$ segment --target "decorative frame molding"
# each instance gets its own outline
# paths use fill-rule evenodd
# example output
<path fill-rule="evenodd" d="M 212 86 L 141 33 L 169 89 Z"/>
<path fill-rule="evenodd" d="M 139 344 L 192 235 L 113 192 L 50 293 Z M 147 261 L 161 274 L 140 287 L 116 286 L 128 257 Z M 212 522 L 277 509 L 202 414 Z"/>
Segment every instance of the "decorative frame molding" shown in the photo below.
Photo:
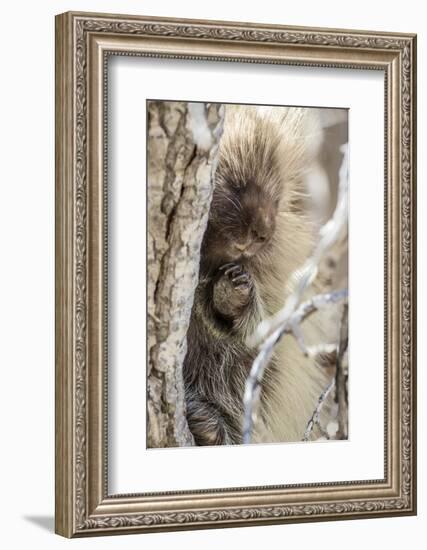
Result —
<path fill-rule="evenodd" d="M 118 533 L 184 529 L 416 514 L 416 192 L 415 187 L 416 165 L 416 35 L 259 25 L 243 23 L 185 20 L 69 12 L 56 17 L 56 402 L 56 532 L 68 537 Z M 106 258 L 104 247 L 104 195 L 106 140 L 105 136 L 106 58 L 111 54 L 259 63 L 283 63 L 303 66 L 361 68 L 385 71 L 386 252 L 386 358 L 386 396 L 385 479 L 356 482 L 116 496 L 108 496 L 106 484 L 106 374 L 103 369 L 105 356 L 103 271 Z"/>

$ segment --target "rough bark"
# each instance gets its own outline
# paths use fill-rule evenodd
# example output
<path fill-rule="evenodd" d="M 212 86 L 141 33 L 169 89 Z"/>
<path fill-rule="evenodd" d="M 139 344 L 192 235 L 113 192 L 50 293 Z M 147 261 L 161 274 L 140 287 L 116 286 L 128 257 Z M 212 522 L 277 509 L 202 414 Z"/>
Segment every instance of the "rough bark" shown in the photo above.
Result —
<path fill-rule="evenodd" d="M 194 293 L 198 278 L 200 247 L 207 220 L 213 188 L 213 176 L 216 166 L 219 140 L 222 132 L 223 110 L 219 104 L 149 101 L 148 106 L 148 270 L 148 361 L 147 384 L 147 442 L 149 447 L 167 447 L 191 445 L 195 443 L 186 421 L 182 373 L 182 365 L 186 351 L 186 334 L 189 322 Z"/>
<path fill-rule="evenodd" d="M 338 350 L 335 382 L 336 388 L 336 400 L 338 404 L 338 428 L 337 439 L 348 439 L 348 362 L 343 360 L 348 347 L 348 306 L 345 304 L 342 314 L 340 333 L 340 338 Z"/>

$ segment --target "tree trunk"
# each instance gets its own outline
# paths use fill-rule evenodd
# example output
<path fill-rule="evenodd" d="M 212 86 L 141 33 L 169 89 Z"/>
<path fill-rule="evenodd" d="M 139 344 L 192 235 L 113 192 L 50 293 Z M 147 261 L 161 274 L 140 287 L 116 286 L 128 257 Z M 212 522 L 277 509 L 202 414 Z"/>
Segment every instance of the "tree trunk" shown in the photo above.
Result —
<path fill-rule="evenodd" d="M 194 441 L 185 417 L 185 404 L 182 373 L 182 366 L 186 351 L 186 333 L 188 328 L 195 289 L 198 279 L 200 248 L 207 221 L 213 188 L 213 177 L 216 166 L 219 140 L 222 132 L 223 110 L 220 104 L 150 101 L 148 105 L 148 193 L 148 366 L 147 379 L 148 447 L 167 447 L 193 445 Z"/>

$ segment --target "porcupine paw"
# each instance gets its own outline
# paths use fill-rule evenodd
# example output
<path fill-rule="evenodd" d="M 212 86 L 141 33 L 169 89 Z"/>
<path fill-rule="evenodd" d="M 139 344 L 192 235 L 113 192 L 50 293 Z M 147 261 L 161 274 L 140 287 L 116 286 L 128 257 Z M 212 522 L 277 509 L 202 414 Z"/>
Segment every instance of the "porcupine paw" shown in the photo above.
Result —
<path fill-rule="evenodd" d="M 253 287 L 251 275 L 244 269 L 242 265 L 233 263 L 227 263 L 219 268 L 219 276 L 214 285 L 213 294 L 213 300 L 215 309 L 222 315 L 230 319 L 234 319 L 240 316 L 245 307 L 249 304 Z"/>

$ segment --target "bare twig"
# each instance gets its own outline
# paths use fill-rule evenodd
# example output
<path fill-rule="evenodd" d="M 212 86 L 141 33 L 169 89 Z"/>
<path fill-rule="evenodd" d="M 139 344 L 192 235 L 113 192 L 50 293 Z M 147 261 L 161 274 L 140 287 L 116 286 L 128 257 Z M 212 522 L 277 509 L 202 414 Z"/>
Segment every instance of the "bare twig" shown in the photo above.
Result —
<path fill-rule="evenodd" d="M 319 344 L 307 347 L 307 356 L 316 360 L 316 365 L 323 366 L 327 358 L 331 362 L 335 363 L 335 359 L 337 351 L 337 343 L 326 343 L 324 344 Z"/>
<path fill-rule="evenodd" d="M 313 352 L 318 353 L 318 346 L 312 347 L 308 347 L 305 345 L 303 333 L 300 324 L 310 315 L 324 306 L 335 303 L 347 298 L 348 294 L 347 288 L 341 290 L 317 295 L 306 301 L 298 307 L 298 309 L 293 313 L 284 327 L 281 327 L 284 329 L 282 334 L 288 333 L 292 333 L 305 356 L 312 356 Z"/>
<path fill-rule="evenodd" d="M 243 442 L 248 444 L 250 441 L 260 393 L 260 387 L 265 369 L 274 351 L 274 347 L 284 334 L 291 332 L 305 353 L 307 352 L 299 325 L 308 314 L 301 313 L 298 321 L 298 314 L 305 304 L 298 308 L 303 295 L 316 276 L 319 264 L 326 251 L 334 244 L 347 221 L 347 209 L 348 187 L 347 183 L 348 163 L 348 145 L 344 144 L 341 149 L 344 155 L 340 169 L 337 205 L 333 214 L 329 221 L 324 224 L 319 233 L 319 240 L 311 256 L 305 263 L 301 269 L 295 271 L 293 278 L 297 282 L 295 290 L 287 299 L 283 308 L 275 315 L 260 322 L 254 334 L 248 339 L 248 343 L 253 346 L 259 346 L 259 352 L 253 363 L 251 370 L 246 382 L 244 397 Z"/>
<path fill-rule="evenodd" d="M 308 439 L 315 426 L 319 423 L 320 415 L 323 405 L 335 385 L 335 379 L 332 380 L 321 394 L 319 397 L 316 407 L 310 419 L 307 424 L 302 441 L 308 441 Z"/>
<path fill-rule="evenodd" d="M 256 405 L 258 402 L 264 370 L 274 350 L 275 346 L 284 334 L 293 334 L 299 343 L 301 338 L 304 351 L 307 355 L 310 355 L 310 348 L 307 348 L 303 342 L 302 334 L 295 334 L 295 328 L 299 327 L 300 323 L 313 313 L 318 310 L 327 305 L 339 302 L 347 297 L 347 290 L 344 289 L 339 291 L 327 293 L 315 296 L 303 303 L 299 307 L 288 320 L 281 325 L 278 329 L 266 339 L 260 351 L 253 364 L 246 383 L 244 398 L 244 407 L 245 411 L 243 429 L 243 442 L 249 444 L 256 413 Z"/>

